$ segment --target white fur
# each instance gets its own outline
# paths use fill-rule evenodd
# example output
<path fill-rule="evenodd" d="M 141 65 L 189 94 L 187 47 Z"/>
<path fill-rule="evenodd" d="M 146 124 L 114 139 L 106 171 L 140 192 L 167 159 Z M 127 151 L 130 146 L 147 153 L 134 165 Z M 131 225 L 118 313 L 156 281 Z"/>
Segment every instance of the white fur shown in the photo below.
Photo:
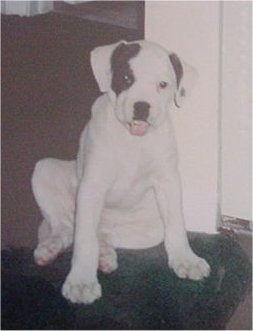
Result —
<path fill-rule="evenodd" d="M 63 286 L 62 292 L 65 297 L 75 303 L 89 303 L 101 297 L 101 288 L 97 279 L 97 268 L 107 273 L 117 269 L 117 257 L 114 247 L 133 248 L 146 248 L 159 244 L 164 240 L 170 266 L 179 277 L 197 280 L 208 276 L 210 269 L 206 261 L 194 254 L 189 245 L 186 234 L 183 213 L 181 187 L 177 164 L 177 151 L 174 133 L 170 118 L 169 107 L 177 92 L 176 87 L 175 74 L 166 50 L 150 42 L 140 41 L 142 51 L 135 57 L 130 60 L 131 67 L 137 79 L 131 88 L 121 93 L 117 99 L 110 87 L 111 74 L 108 62 L 113 51 L 118 44 L 100 47 L 92 52 L 91 61 L 95 76 L 104 94 L 97 99 L 92 108 L 92 117 L 81 136 L 77 161 L 62 161 L 54 159 L 40 160 L 34 171 L 32 183 L 35 196 L 44 217 L 39 233 L 39 244 L 35 251 L 35 260 L 41 265 L 48 263 L 73 242 L 73 253 L 71 269 Z M 150 102 L 150 127 L 147 133 L 142 137 L 130 135 L 126 124 L 131 120 L 133 112 L 133 104 L 139 100 Z M 164 90 L 159 89 L 159 81 L 168 81 L 168 88 Z M 74 240 L 73 230 L 75 223 Z"/>

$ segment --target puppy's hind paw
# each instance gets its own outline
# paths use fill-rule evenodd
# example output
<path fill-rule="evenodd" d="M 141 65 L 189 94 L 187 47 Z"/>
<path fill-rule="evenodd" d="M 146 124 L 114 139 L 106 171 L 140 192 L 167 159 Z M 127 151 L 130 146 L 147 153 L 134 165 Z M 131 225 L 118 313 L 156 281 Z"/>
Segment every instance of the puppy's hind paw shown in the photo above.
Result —
<path fill-rule="evenodd" d="M 106 273 L 110 273 L 116 270 L 118 266 L 117 259 L 117 254 L 115 250 L 111 247 L 109 250 L 109 248 L 100 252 L 99 261 L 99 268 L 102 272 Z"/>
<path fill-rule="evenodd" d="M 38 265 L 43 266 L 47 265 L 53 262 L 57 257 L 62 250 L 63 249 L 61 240 L 58 238 L 53 238 L 51 239 L 46 241 L 39 244 L 35 250 L 34 253 L 34 257 L 35 261 Z"/>

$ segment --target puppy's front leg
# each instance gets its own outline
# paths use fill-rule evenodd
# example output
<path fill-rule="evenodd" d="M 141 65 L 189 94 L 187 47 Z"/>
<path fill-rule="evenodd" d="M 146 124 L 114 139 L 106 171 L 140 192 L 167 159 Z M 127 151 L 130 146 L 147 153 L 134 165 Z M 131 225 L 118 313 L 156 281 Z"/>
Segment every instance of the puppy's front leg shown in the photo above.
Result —
<path fill-rule="evenodd" d="M 188 278 L 194 280 L 199 280 L 209 275 L 210 268 L 207 262 L 203 259 L 197 256 L 192 250 L 189 244 L 185 228 L 182 203 L 182 199 L 180 178 L 177 169 L 171 169 L 170 173 L 166 173 L 155 182 L 154 187 L 159 210 L 165 227 L 165 247 L 168 255 L 169 265 L 180 278 Z M 163 172 L 161 169 L 160 176 Z"/>
<path fill-rule="evenodd" d="M 66 298 L 75 303 L 91 303 L 101 296 L 101 287 L 97 279 L 98 257 L 99 251 L 97 235 L 97 229 L 104 201 L 105 191 L 101 186 L 89 180 L 81 180 L 77 196 L 77 206 L 74 243 L 74 248 L 71 269 L 61 291 Z"/>

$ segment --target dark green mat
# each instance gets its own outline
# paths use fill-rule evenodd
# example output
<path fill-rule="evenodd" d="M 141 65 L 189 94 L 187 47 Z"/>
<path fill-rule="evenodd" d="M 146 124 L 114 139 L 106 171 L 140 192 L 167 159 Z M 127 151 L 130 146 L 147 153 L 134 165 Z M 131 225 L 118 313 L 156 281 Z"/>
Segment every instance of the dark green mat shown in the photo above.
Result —
<path fill-rule="evenodd" d="M 186 329 L 223 329 L 237 306 L 244 297 L 251 284 L 251 264 L 237 242 L 229 237 L 222 235 L 212 235 L 189 233 L 190 243 L 196 253 L 206 258 L 211 267 L 211 274 L 209 278 L 203 281 L 180 280 L 167 266 L 167 260 L 163 245 L 145 250 L 118 250 L 119 269 L 110 275 L 98 274 L 103 290 L 103 297 L 91 305 L 75 305 L 67 302 L 60 294 L 60 289 L 70 267 L 70 253 L 66 253 L 57 259 L 53 265 L 46 267 L 38 267 L 33 263 L 32 250 L 2 251 L 2 329 L 90 329 L 147 329 Z"/>

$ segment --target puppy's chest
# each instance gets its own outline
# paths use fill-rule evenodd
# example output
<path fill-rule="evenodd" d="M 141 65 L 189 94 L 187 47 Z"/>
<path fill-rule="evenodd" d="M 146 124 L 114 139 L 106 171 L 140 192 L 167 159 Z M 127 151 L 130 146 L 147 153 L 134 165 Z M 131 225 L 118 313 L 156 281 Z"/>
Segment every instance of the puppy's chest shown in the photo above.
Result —
<path fill-rule="evenodd" d="M 151 188 L 152 169 L 152 165 L 148 156 L 142 153 L 141 158 L 140 155 L 135 155 L 131 153 L 125 153 L 124 158 L 122 154 L 121 160 L 118 159 L 117 164 L 114 183 L 108 193 L 107 199 L 109 203 L 123 204 L 133 204 L 143 197 L 143 196 L 149 188 Z"/>
<path fill-rule="evenodd" d="M 131 163 L 131 161 L 130 160 L 129 164 L 122 164 L 118 166 L 115 182 L 113 187 L 116 188 L 128 189 L 132 189 L 137 187 L 141 185 L 141 186 L 148 185 L 150 181 L 150 178 L 152 175 L 151 167 L 147 164 L 143 165 L 144 164 L 139 164 Z"/>

